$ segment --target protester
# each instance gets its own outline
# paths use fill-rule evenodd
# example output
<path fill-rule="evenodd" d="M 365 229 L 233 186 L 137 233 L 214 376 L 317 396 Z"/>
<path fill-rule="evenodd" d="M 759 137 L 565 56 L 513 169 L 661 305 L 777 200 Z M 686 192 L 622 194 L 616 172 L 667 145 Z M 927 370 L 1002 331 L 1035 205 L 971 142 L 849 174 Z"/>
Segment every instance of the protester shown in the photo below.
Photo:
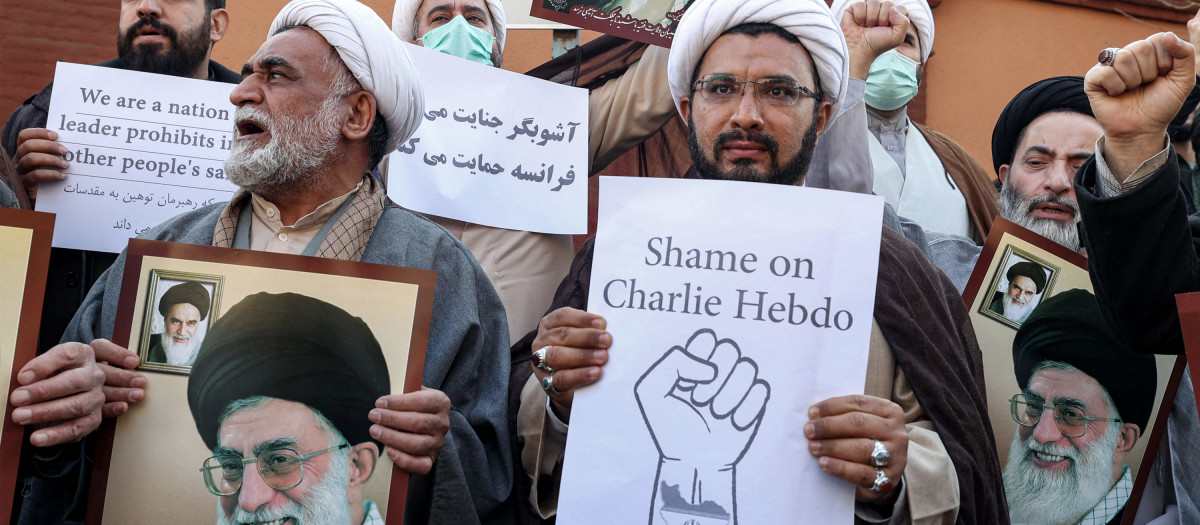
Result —
<path fill-rule="evenodd" d="M 1187 216 L 1185 196 L 1179 185 L 1178 164 L 1168 142 L 1167 127 L 1195 85 L 1195 47 L 1170 33 L 1159 33 L 1121 48 L 1104 50 L 1111 62 L 1094 65 L 1086 77 L 1086 90 L 1104 134 L 1097 142 L 1096 155 L 1079 169 L 1074 180 L 1082 217 L 1082 237 L 1089 256 L 1089 272 L 1103 316 L 1117 337 L 1135 352 L 1174 355 L 1185 353 L 1174 294 L 1200 291 L 1200 215 Z M 1200 427 L 1190 373 L 1186 370 L 1177 391 L 1167 426 L 1173 494 L 1181 524 L 1200 521 L 1200 446 Z M 1200 19 L 1192 18 L 1189 29 L 1200 23 Z"/>
<path fill-rule="evenodd" d="M 202 470 L 208 491 L 219 497 L 217 524 L 262 523 L 288 519 L 293 523 L 344 523 L 374 525 L 384 523 L 375 502 L 364 499 L 363 488 L 376 468 L 383 445 L 370 436 L 371 423 L 366 417 L 379 397 L 387 395 L 390 383 L 386 358 L 369 325 L 337 306 L 308 296 L 292 293 L 273 294 L 262 292 L 244 298 L 215 323 L 188 378 L 188 402 L 196 427 L 213 456 L 204 462 Z M 258 475 L 243 475 L 250 463 L 257 467 Z"/>
<path fill-rule="evenodd" d="M 926 262 L 916 247 L 891 230 L 883 229 L 875 320 L 880 337 L 873 337 L 865 395 L 829 399 L 813 405 L 816 416 L 806 426 L 810 447 L 827 473 L 856 486 L 856 514 L 864 520 L 900 519 L 1006 523 L 999 469 L 983 398 L 980 355 L 964 306 L 948 282 Z M 813 0 L 790 2 L 707 0 L 692 4 L 677 28 L 669 62 L 669 79 L 679 112 L 688 122 L 693 163 L 701 177 L 801 185 L 818 135 L 838 109 L 846 92 L 847 54 L 842 34 L 823 2 Z M 527 387 L 522 395 L 519 431 L 524 441 L 523 466 L 533 481 L 532 502 L 545 517 L 555 512 L 564 441 L 574 389 L 598 381 L 611 347 L 633 349 L 604 330 L 605 319 L 581 310 L 586 308 L 593 244 L 590 240 L 579 252 L 553 303 L 555 310 L 543 318 L 538 331 L 526 335 L 518 345 L 533 356 L 539 387 Z M 759 102 L 758 88 L 736 85 L 737 97 L 714 100 L 707 93 L 711 82 L 723 82 L 726 73 L 740 79 L 786 78 L 816 93 L 816 98 L 800 97 L 793 106 Z M 875 439 L 890 452 L 891 464 L 878 468 L 861 448 L 847 446 Z M 836 428 L 839 417 L 870 417 L 880 425 Z M 896 27 L 873 27 L 886 40 Z M 945 377 L 972 378 L 947 383 Z M 900 291 L 922 289 L 921 295 Z M 727 147 L 714 148 L 719 138 Z"/>
<path fill-rule="evenodd" d="M 512 341 L 536 327 L 539 319 L 546 311 L 556 283 L 565 275 L 575 251 L 572 236 L 537 233 L 485 226 L 443 217 L 429 217 L 461 239 L 477 258 L 500 295 L 506 310 Z M 672 115 L 670 97 L 665 77 L 666 49 L 652 46 L 623 73 L 589 93 L 589 173 L 593 174 L 661 128 Z M 503 57 L 506 29 L 504 10 L 499 0 L 463 0 L 452 2 L 437 0 L 398 0 L 393 9 L 392 29 L 402 40 L 485 65 L 500 67 Z"/>
<path fill-rule="evenodd" d="M 1092 112 L 1081 76 L 1063 76 L 1040 80 L 1025 88 L 1008 103 L 997 120 L 992 137 L 993 166 L 1001 182 L 1000 197 L 1001 216 L 1072 251 L 1083 253 L 1078 231 L 1079 207 L 1071 181 L 1076 170 L 1094 153 L 1096 140 L 1103 133 Z M 960 292 L 964 290 L 982 250 L 971 238 L 929 232 L 926 236 L 929 258 L 953 281 Z"/>
<path fill-rule="evenodd" d="M 170 2 L 146 1 L 121 1 L 117 38 L 117 58 L 103 62 L 98 66 L 233 83 L 240 82 L 240 76 L 210 58 L 214 45 L 222 39 L 230 24 L 224 0 L 183 0 Z M 31 199 L 36 199 L 39 184 L 43 182 L 64 180 L 70 164 L 63 157 L 69 149 L 58 141 L 57 133 L 46 128 L 53 87 L 51 82 L 14 111 L 5 124 L 2 137 L 3 147 L 12 157 L 18 178 Z M 61 248 L 53 248 L 51 255 L 39 334 L 39 351 L 44 352 L 57 342 L 98 276 L 114 262 L 116 254 Z"/>
<path fill-rule="evenodd" d="M 397 467 L 412 474 L 405 515 L 410 523 L 474 523 L 495 512 L 510 494 L 511 470 L 505 413 L 505 390 L 509 370 L 507 329 L 500 301 L 480 268 L 461 243 L 430 221 L 389 203 L 371 173 L 383 156 L 409 137 L 422 120 L 423 94 L 419 77 L 402 44 L 370 8 L 351 0 L 294 0 L 276 16 L 265 43 L 243 67 L 245 78 L 229 97 L 237 107 L 233 151 L 225 166 L 229 179 L 241 188 L 228 203 L 218 203 L 177 217 L 144 233 L 142 238 L 276 252 L 297 252 L 322 257 L 432 270 L 438 273 L 421 391 L 380 397 L 370 415 L 372 437 L 387 447 L 388 456 Z M 103 339 L 112 337 L 124 265 L 123 255 L 97 282 L 63 338 L 64 343 L 24 365 L 13 398 L 15 423 L 30 426 L 65 420 L 30 434 L 35 448 L 56 445 L 56 463 L 84 461 L 80 444 L 68 443 L 93 431 L 103 416 L 116 416 L 141 399 L 131 387 L 145 379 L 138 374 L 92 360 L 135 367 L 138 356 Z"/>
<path fill-rule="evenodd" d="M 1011 348 L 1019 393 L 1010 401 L 1014 421 L 1018 422 L 1004 473 L 1005 488 L 1012 520 L 1023 523 L 1120 523 L 1134 483 L 1125 458 L 1139 438 L 1147 433 L 1157 387 L 1156 365 L 1153 356 L 1134 354 L 1116 339 L 1103 319 L 1094 295 L 1084 290 L 1074 289 L 1057 294 L 1040 305 L 1018 331 Z"/>
<path fill-rule="evenodd" d="M 899 215 L 920 224 L 926 230 L 969 237 L 981 245 L 999 211 L 996 205 L 996 192 L 987 173 L 964 149 L 947 136 L 910 120 L 907 113 L 908 104 L 917 94 L 922 74 L 933 50 L 935 28 L 932 12 L 926 0 L 837 0 L 831 5 L 835 20 L 840 21 L 847 41 L 851 78 L 865 82 L 864 91 L 871 137 L 869 149 L 874 169 L 873 192 L 884 197 Z M 866 27 L 896 22 L 887 20 L 893 4 L 911 23 L 901 44 L 891 49 L 874 48 L 844 16 L 848 11 Z"/>

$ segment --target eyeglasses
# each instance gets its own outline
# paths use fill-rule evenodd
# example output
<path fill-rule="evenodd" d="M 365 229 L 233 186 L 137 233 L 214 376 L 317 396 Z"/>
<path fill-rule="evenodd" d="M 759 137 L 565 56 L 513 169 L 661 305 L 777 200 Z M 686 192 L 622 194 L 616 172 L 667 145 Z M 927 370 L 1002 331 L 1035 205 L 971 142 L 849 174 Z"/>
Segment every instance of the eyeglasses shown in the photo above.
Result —
<path fill-rule="evenodd" d="M 1026 427 L 1035 427 L 1040 420 L 1044 409 L 1052 409 L 1055 422 L 1060 432 L 1065 436 L 1074 438 L 1083 436 L 1086 432 L 1088 423 L 1095 421 L 1122 422 L 1117 418 L 1107 418 L 1086 416 L 1080 407 L 1062 404 L 1051 405 L 1043 403 L 1041 399 L 1034 399 L 1018 393 L 1010 399 L 1012 418 L 1019 424 Z"/>
<path fill-rule="evenodd" d="M 742 95 L 747 84 L 753 85 L 756 99 L 771 105 L 788 106 L 796 105 L 801 99 L 808 97 L 816 99 L 818 95 L 808 88 L 792 80 L 784 78 L 763 78 L 756 80 L 747 80 L 733 75 L 723 74 L 710 74 L 698 80 L 695 84 L 702 98 L 708 101 L 719 103 L 739 99 Z"/>
<path fill-rule="evenodd" d="M 302 455 L 291 449 L 279 449 L 265 451 L 252 458 L 246 458 L 230 455 L 209 457 L 200 469 L 208 489 L 213 494 L 219 496 L 229 496 L 237 493 L 241 488 L 244 476 L 244 466 L 249 463 L 256 463 L 259 474 L 267 485 L 277 490 L 288 490 L 299 485 L 303 479 L 303 464 L 305 460 L 323 454 L 347 448 L 349 444 L 344 443 L 337 446 Z"/>

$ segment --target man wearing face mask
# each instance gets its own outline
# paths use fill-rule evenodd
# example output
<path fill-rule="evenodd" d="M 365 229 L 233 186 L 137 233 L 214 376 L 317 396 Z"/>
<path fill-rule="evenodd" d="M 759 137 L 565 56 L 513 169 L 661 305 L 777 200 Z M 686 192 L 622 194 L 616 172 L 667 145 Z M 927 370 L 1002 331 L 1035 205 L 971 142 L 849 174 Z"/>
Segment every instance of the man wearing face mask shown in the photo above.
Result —
<path fill-rule="evenodd" d="M 850 58 L 850 96 L 864 96 L 867 109 L 867 123 L 872 136 L 868 142 L 874 170 L 873 192 L 884 197 L 900 216 L 915 222 L 928 231 L 961 235 L 982 243 L 999 211 L 996 190 L 984 169 L 960 146 L 948 137 L 910 120 L 907 115 L 907 106 L 917 93 L 924 66 L 930 55 L 934 38 L 934 22 L 927 0 L 834 0 L 832 9 L 846 37 Z M 893 5 L 905 14 L 911 23 L 903 43 L 893 49 L 877 49 L 863 37 L 866 28 L 887 24 Z M 865 27 L 855 24 L 848 10 L 868 21 Z"/>
<path fill-rule="evenodd" d="M 495 228 L 442 217 L 429 217 L 459 238 L 476 257 L 499 294 L 506 310 L 512 343 L 535 328 L 549 306 L 557 285 L 567 273 L 575 252 L 572 237 Z M 673 105 L 666 77 L 667 49 L 651 45 L 624 73 L 591 92 L 589 96 L 589 173 L 593 174 L 657 131 L 673 116 Z M 396 0 L 391 28 L 402 40 L 482 64 L 501 67 L 506 31 L 504 10 L 500 0 Z"/>

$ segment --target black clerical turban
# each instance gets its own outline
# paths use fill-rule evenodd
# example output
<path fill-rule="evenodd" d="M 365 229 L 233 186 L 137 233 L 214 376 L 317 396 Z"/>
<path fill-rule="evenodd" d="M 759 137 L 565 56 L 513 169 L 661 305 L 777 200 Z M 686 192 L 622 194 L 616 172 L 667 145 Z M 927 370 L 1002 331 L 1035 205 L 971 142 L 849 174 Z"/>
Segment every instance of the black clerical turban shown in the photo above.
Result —
<path fill-rule="evenodd" d="M 210 303 L 208 292 L 201 284 L 194 282 L 186 282 L 172 286 L 164 293 L 158 304 L 158 311 L 165 319 L 172 306 L 182 303 L 192 304 L 199 312 L 201 320 L 205 319 L 209 313 Z"/>
<path fill-rule="evenodd" d="M 1010 283 L 1016 276 L 1025 276 L 1031 279 L 1034 283 L 1036 288 L 1034 293 L 1041 293 L 1046 283 L 1046 274 L 1044 269 L 1035 263 L 1029 262 L 1020 262 L 1011 266 L 1006 273 L 1006 277 Z"/>
<path fill-rule="evenodd" d="M 1068 111 L 1093 116 L 1089 100 L 1084 90 L 1084 78 L 1077 76 L 1060 76 L 1039 81 L 1023 89 L 1003 110 L 996 124 L 992 138 L 992 153 L 994 169 L 998 175 L 1001 166 L 1012 162 L 1022 133 L 1031 122 L 1044 114 L 1057 111 Z"/>
<path fill-rule="evenodd" d="M 1043 301 L 1032 313 L 1017 332 L 1013 345 L 1013 356 L 1016 379 L 1020 388 L 1027 388 L 1034 368 L 1043 361 L 1057 361 L 1069 364 L 1090 376 L 1107 390 L 1124 422 L 1138 425 L 1143 435 L 1147 432 L 1147 424 L 1154 405 L 1157 382 L 1156 362 L 1153 356 L 1133 353 L 1119 341 L 1104 321 L 1095 296 L 1085 290 L 1073 289 L 1056 295 Z"/>
<path fill-rule="evenodd" d="M 386 362 L 378 342 L 367 325 L 336 306 L 313 298 L 293 293 L 269 294 L 264 292 L 249 296 L 234 306 L 213 325 L 200 349 L 188 381 L 188 401 L 198 432 L 210 449 L 217 447 L 220 416 L 231 402 L 255 396 L 263 396 L 302 403 L 321 412 L 342 434 L 351 445 L 370 441 L 368 415 L 379 397 L 389 394 L 390 382 Z"/>

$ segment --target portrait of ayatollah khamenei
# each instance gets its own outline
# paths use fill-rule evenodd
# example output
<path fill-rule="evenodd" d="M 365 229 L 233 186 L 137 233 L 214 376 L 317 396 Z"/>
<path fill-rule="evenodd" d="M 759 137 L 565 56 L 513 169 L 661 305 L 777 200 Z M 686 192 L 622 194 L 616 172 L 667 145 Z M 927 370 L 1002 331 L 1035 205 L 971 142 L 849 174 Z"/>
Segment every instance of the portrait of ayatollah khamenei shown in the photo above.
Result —
<path fill-rule="evenodd" d="M 353 522 L 402 523 L 408 475 L 393 467 L 381 445 L 369 436 L 369 413 L 380 396 L 420 389 L 436 274 L 428 271 L 308 257 L 133 240 L 128 251 L 114 341 L 135 349 L 155 333 L 144 330 L 146 316 L 157 314 L 164 297 L 203 311 L 202 284 L 219 282 L 219 298 L 208 305 L 207 328 L 185 375 L 144 363 L 140 370 L 147 379 L 145 398 L 116 420 L 109 449 L 98 447 L 88 511 L 103 523 L 148 524 L 172 522 L 185 515 L 194 523 L 268 522 L 279 518 L 243 510 L 241 499 L 284 494 L 290 506 L 261 505 L 311 523 Z M 171 502 L 167 505 L 145 505 L 146 501 Z"/>

